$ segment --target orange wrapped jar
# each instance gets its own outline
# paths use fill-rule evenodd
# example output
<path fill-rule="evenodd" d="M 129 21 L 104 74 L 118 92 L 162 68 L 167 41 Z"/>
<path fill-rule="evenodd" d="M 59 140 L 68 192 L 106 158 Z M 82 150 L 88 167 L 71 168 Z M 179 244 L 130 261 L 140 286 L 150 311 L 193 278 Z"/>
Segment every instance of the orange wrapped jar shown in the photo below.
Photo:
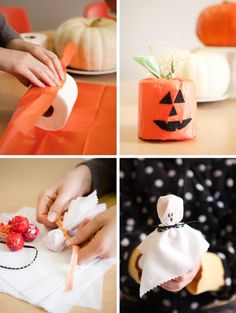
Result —
<path fill-rule="evenodd" d="M 140 138 L 146 140 L 182 140 L 193 139 L 196 135 L 196 120 L 197 106 L 193 81 L 187 80 L 183 80 L 176 78 L 166 79 L 149 78 L 139 81 L 139 109 L 138 132 Z"/>

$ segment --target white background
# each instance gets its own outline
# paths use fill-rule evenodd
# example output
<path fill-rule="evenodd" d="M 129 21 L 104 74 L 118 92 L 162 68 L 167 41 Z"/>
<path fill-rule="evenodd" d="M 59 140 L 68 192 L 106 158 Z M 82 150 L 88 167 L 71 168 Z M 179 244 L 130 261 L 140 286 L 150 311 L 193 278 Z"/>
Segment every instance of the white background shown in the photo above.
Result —
<path fill-rule="evenodd" d="M 175 44 L 176 48 L 184 49 L 193 48 L 201 45 L 196 35 L 195 31 L 197 18 L 202 9 L 213 4 L 222 3 L 218 0 L 120 0 L 121 26 L 120 24 L 121 33 L 120 38 L 121 42 L 120 46 L 121 50 L 120 54 L 121 58 L 121 79 L 134 79 L 143 77 L 143 71 L 140 65 L 136 64 L 132 59 L 134 55 L 143 54 L 148 54 L 148 46 L 151 42 L 157 46 L 163 44 Z"/>

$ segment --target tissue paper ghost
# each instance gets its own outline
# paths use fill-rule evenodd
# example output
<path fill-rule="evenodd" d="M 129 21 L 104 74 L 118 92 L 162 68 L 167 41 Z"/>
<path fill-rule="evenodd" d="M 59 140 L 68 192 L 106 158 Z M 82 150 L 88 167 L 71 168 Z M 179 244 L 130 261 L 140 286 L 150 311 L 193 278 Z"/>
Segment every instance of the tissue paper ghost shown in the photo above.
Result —
<path fill-rule="evenodd" d="M 44 241 L 48 249 L 55 252 L 61 252 L 65 248 L 66 244 L 66 238 L 64 234 L 69 233 L 75 229 L 86 219 L 91 219 L 98 214 L 104 212 L 106 209 L 106 205 L 102 203 L 103 204 L 98 204 L 98 199 L 96 190 L 89 195 L 85 197 L 79 197 L 74 200 L 72 200 L 68 210 L 64 215 L 62 223 L 63 230 L 58 228 L 50 231 L 45 238 Z"/>
<path fill-rule="evenodd" d="M 194 229 L 188 225 L 181 221 L 183 217 L 184 208 L 183 207 L 183 201 L 181 198 L 174 195 L 169 195 L 160 197 L 157 203 L 157 212 L 161 222 L 155 230 L 145 238 L 143 242 L 138 247 L 142 255 L 139 263 L 141 267 L 142 271 L 140 287 L 140 297 L 150 290 L 172 279 L 174 279 L 186 273 L 196 265 L 201 257 L 209 248 L 209 244 L 204 238 L 200 231 Z"/>

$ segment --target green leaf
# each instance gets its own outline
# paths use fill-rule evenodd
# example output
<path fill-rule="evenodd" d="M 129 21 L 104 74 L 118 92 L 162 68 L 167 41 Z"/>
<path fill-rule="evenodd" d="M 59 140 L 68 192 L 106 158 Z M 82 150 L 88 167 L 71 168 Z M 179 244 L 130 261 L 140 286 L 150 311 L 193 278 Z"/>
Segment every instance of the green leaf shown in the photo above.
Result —
<path fill-rule="evenodd" d="M 160 78 L 160 69 L 158 64 L 153 56 L 135 56 L 134 59 L 136 61 L 141 65 L 153 75 L 158 78 Z"/>

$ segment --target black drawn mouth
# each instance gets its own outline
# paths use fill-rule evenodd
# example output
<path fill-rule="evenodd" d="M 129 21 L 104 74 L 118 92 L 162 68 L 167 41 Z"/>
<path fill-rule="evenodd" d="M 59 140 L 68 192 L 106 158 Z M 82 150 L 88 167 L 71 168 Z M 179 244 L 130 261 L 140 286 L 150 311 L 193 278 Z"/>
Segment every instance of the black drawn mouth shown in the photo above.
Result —
<path fill-rule="evenodd" d="M 183 119 L 182 123 L 179 121 L 172 121 L 168 122 L 161 120 L 153 120 L 154 123 L 162 129 L 166 131 L 170 131 L 171 132 L 182 129 L 188 125 L 191 121 L 192 119 L 193 118 Z"/>

